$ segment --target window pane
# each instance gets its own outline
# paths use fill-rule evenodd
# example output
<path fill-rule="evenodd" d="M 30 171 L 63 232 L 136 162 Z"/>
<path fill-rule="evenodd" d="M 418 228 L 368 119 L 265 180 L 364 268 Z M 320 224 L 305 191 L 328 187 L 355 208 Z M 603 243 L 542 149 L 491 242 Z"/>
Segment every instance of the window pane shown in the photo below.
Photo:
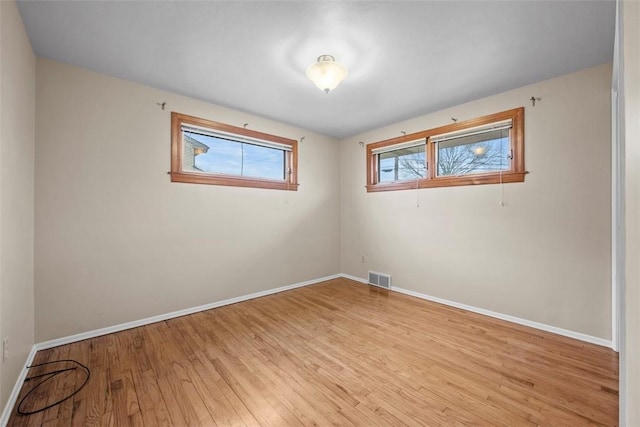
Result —
<path fill-rule="evenodd" d="M 378 172 L 379 170 L 378 182 L 391 182 L 413 180 L 425 177 L 426 168 L 425 145 L 421 145 L 413 147 L 407 148 L 381 153 L 378 156 Z"/>
<path fill-rule="evenodd" d="M 464 136 L 443 141 L 437 143 L 437 176 L 454 176 L 510 170 L 510 161 L 508 157 L 510 153 L 509 130 L 503 129 L 475 135 Z"/>
<path fill-rule="evenodd" d="M 183 136 L 183 171 L 232 175 L 275 180 L 285 180 L 285 150 L 261 146 L 184 131 Z"/>

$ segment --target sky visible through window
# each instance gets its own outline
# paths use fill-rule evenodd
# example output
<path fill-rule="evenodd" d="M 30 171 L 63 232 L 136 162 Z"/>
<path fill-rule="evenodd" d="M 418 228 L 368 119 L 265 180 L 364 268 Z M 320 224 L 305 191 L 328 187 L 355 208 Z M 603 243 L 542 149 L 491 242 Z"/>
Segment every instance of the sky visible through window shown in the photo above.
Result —
<path fill-rule="evenodd" d="M 285 151 L 274 148 L 266 147 L 219 138 L 186 131 L 183 133 L 209 147 L 206 153 L 199 154 L 195 158 L 195 167 L 204 172 L 216 174 L 223 174 L 275 180 L 285 180 Z"/>
<path fill-rule="evenodd" d="M 489 133 L 486 138 L 476 142 L 468 143 L 470 138 L 460 138 L 460 141 L 453 140 L 438 143 L 437 157 L 438 167 L 438 176 L 458 176 L 470 174 L 484 173 L 509 170 L 510 164 L 508 157 L 510 153 L 510 149 L 508 133 L 501 137 L 495 138 L 495 134 Z M 479 139 L 476 135 L 475 140 Z"/>
<path fill-rule="evenodd" d="M 468 139 L 452 140 L 438 143 L 437 148 L 438 176 L 460 176 L 470 174 L 484 173 L 500 171 L 508 171 L 510 167 L 509 155 L 510 151 L 509 139 L 507 135 L 495 139 L 495 134 L 489 134 L 486 140 L 476 136 L 470 144 Z M 414 180 L 424 178 L 426 174 L 426 168 L 425 145 L 391 151 L 379 155 L 379 182 L 393 182 Z"/>
<path fill-rule="evenodd" d="M 412 180 L 425 177 L 426 170 L 425 145 L 421 145 L 415 147 L 400 149 L 379 154 L 379 182 L 390 182 Z"/>

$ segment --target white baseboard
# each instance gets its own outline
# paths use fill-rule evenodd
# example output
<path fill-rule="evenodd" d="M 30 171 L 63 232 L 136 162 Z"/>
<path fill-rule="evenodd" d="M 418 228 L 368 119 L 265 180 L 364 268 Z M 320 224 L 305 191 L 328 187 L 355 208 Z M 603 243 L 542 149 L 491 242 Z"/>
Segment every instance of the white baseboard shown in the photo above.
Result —
<path fill-rule="evenodd" d="M 0 418 L 0 426 L 6 426 L 8 422 L 13 409 L 16 403 L 22 386 L 26 378 L 28 372 L 28 368 L 33 362 L 35 356 L 37 352 L 35 344 L 31 349 L 31 350 L 24 365 L 14 386 Z"/>
<path fill-rule="evenodd" d="M 341 277 L 354 281 L 356 281 L 361 283 L 368 284 L 368 281 L 369 280 L 358 277 L 346 274 L 340 274 L 340 278 Z"/>
<path fill-rule="evenodd" d="M 461 309 L 499 319 L 518 324 L 549 332 L 605 347 L 614 349 L 612 341 L 588 335 L 533 321 L 480 308 L 448 300 L 395 286 L 392 286 L 390 290 L 411 296 Z M 341 273 L 341 277 L 356 281 L 363 283 L 369 282 L 365 279 Z"/>
<path fill-rule="evenodd" d="M 333 275 L 267 290 L 203 305 L 180 310 L 112 326 L 89 331 L 44 342 L 38 343 L 35 346 L 37 350 L 42 350 L 96 337 L 142 326 L 166 320 L 191 314 L 215 308 L 253 299 L 289 290 L 314 284 L 342 277 L 340 274 Z"/>

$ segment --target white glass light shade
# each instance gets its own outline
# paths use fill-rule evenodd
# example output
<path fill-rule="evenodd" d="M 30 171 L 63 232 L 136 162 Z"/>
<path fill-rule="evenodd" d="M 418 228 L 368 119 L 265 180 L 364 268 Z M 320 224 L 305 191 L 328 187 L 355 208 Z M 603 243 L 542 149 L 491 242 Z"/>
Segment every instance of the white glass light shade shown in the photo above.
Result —
<path fill-rule="evenodd" d="M 347 68 L 343 65 L 336 62 L 333 56 L 329 55 L 321 55 L 316 63 L 309 66 L 306 72 L 307 77 L 321 90 L 327 93 L 337 87 L 342 80 L 347 76 L 348 72 Z"/>
<path fill-rule="evenodd" d="M 487 147 L 485 146 L 477 146 L 473 148 L 472 151 L 476 156 L 479 156 L 484 155 L 487 150 Z"/>

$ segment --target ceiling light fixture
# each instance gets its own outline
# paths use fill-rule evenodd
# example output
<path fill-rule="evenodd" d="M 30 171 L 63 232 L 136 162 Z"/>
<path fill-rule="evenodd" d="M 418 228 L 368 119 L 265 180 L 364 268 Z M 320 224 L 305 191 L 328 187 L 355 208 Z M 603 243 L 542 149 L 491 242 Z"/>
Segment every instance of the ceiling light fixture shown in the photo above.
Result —
<path fill-rule="evenodd" d="M 336 88 L 343 79 L 347 76 L 348 72 L 347 68 L 343 65 L 336 62 L 333 56 L 329 55 L 322 55 L 318 57 L 317 62 L 309 66 L 306 72 L 306 75 L 318 88 L 326 93 Z"/>
<path fill-rule="evenodd" d="M 481 156 L 485 154 L 487 150 L 487 147 L 485 146 L 477 146 L 473 148 L 472 151 L 476 156 Z"/>

